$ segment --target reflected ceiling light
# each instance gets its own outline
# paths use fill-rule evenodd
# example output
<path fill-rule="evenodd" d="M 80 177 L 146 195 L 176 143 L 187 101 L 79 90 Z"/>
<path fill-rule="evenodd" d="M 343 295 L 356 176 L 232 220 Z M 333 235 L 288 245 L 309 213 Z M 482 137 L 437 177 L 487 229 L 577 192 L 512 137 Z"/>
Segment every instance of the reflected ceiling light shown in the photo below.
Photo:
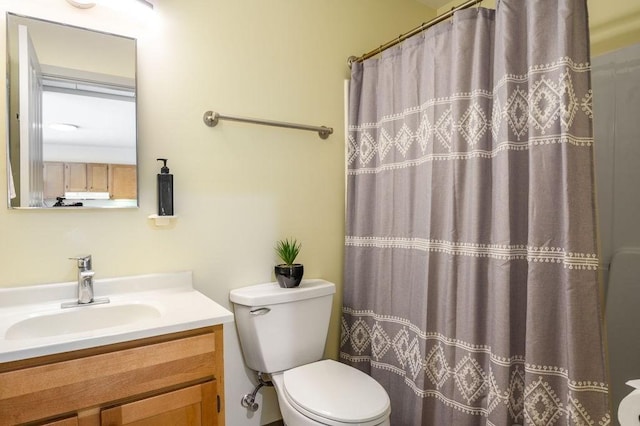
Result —
<path fill-rule="evenodd" d="M 94 7 L 97 4 L 92 0 L 67 0 L 68 3 L 78 8 L 86 9 Z"/>
<path fill-rule="evenodd" d="M 48 127 L 51 129 L 59 131 L 66 131 L 64 132 L 74 131 L 78 130 L 79 126 L 77 125 L 66 123 L 51 123 Z"/>

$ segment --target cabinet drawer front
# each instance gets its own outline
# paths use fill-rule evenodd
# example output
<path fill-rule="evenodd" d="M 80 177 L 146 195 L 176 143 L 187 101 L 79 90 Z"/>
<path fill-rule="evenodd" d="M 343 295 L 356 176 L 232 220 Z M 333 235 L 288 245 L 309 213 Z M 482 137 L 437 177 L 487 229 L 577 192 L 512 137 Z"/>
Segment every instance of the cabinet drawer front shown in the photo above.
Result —
<path fill-rule="evenodd" d="M 52 421 L 45 424 L 42 426 L 78 426 L 79 424 L 77 415 L 73 417 L 55 421 Z"/>
<path fill-rule="evenodd" d="M 101 414 L 101 426 L 137 425 L 135 426 L 169 424 L 174 426 L 183 425 L 216 425 L 216 416 L 214 403 L 216 391 L 215 381 L 208 382 L 123 405 L 103 410 Z"/>
<path fill-rule="evenodd" d="M 20 423 L 48 417 L 60 413 L 73 412 L 79 407 L 91 407 L 126 399 L 136 395 L 154 392 L 188 383 L 216 378 L 215 363 L 215 332 L 201 335 L 118 351 L 8 372 L 0 373 L 0 425 Z"/>

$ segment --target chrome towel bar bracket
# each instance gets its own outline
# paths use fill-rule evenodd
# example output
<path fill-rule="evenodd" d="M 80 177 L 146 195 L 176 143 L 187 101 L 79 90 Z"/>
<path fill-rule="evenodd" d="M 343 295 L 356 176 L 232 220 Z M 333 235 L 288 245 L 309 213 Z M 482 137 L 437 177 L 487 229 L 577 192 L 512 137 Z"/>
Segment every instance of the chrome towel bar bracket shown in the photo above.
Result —
<path fill-rule="evenodd" d="M 219 120 L 225 120 L 241 122 L 255 124 L 271 126 L 287 128 L 317 132 L 321 139 L 327 139 L 329 135 L 333 133 L 333 128 L 324 126 L 314 126 L 292 123 L 267 120 L 226 115 L 222 115 L 213 111 L 206 111 L 203 116 L 203 120 L 206 125 L 210 127 L 214 127 L 218 124 Z"/>

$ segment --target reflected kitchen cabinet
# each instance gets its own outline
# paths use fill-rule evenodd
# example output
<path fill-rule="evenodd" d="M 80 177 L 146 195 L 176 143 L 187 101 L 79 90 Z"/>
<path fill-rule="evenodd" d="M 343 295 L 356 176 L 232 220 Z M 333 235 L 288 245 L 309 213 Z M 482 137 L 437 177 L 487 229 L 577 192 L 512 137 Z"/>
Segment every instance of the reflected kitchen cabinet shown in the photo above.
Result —
<path fill-rule="evenodd" d="M 109 164 L 110 178 L 110 191 L 112 199 L 137 199 L 137 178 L 136 165 Z"/>
<path fill-rule="evenodd" d="M 61 162 L 44 162 L 44 199 L 54 199 L 57 197 L 63 197 L 65 190 L 65 164 Z"/>
<path fill-rule="evenodd" d="M 109 192 L 109 164 L 97 164 L 91 163 L 87 165 L 87 191 L 92 192 Z"/>
<path fill-rule="evenodd" d="M 44 197 L 49 203 L 59 197 L 70 199 L 90 199 L 95 198 L 90 193 L 101 194 L 105 199 L 117 200 L 128 200 L 137 198 L 137 174 L 135 165 L 92 163 L 78 163 L 44 162 Z"/>
<path fill-rule="evenodd" d="M 85 163 L 65 163 L 65 192 L 87 192 L 87 167 Z"/>

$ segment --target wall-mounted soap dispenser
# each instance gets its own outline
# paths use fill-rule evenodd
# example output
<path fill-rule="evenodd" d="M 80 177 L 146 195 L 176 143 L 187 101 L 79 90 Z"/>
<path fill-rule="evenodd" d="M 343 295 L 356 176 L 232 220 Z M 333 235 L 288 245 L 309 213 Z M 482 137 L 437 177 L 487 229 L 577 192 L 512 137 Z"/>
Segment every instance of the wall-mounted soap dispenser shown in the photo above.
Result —
<path fill-rule="evenodd" d="M 158 216 L 174 216 L 173 197 L 173 175 L 169 173 L 169 169 L 167 166 L 167 159 L 162 158 L 158 158 L 157 161 L 163 161 L 163 165 L 160 172 L 157 176 L 158 200 Z"/>

